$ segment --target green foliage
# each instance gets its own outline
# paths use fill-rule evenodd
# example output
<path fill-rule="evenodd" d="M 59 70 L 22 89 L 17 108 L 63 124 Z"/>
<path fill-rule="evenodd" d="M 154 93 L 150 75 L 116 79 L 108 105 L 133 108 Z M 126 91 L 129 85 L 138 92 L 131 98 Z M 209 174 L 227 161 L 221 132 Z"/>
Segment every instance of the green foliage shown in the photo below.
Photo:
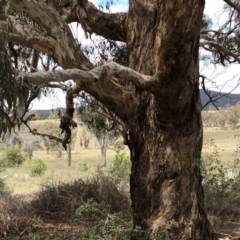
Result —
<path fill-rule="evenodd" d="M 79 234 L 79 238 L 83 240 L 102 239 L 127 239 L 131 236 L 135 236 L 138 240 L 144 239 L 144 232 L 141 228 L 137 227 L 133 229 L 124 219 L 120 213 L 110 213 L 110 206 L 104 202 L 97 203 L 94 199 L 89 199 L 86 203 L 80 206 L 76 211 L 74 217 L 78 219 L 84 220 L 88 219 L 93 222 L 93 228 L 90 230 L 81 231 Z"/>
<path fill-rule="evenodd" d="M 115 183 L 122 187 L 127 186 L 125 185 L 129 183 L 129 178 L 131 167 L 131 162 L 129 157 L 124 153 L 117 152 L 117 153 L 112 163 L 109 168 L 109 173 L 112 177 Z"/>
<path fill-rule="evenodd" d="M 4 193 L 6 189 L 6 185 L 3 179 L 1 177 L 0 180 L 0 195 Z"/>
<path fill-rule="evenodd" d="M 205 198 L 206 206 L 208 211 L 214 212 L 214 214 L 219 214 L 228 211 L 233 211 L 235 210 L 230 208 L 235 205 L 233 203 L 239 200 L 240 186 L 240 179 L 239 172 L 233 171 L 240 169 L 240 162 L 237 157 L 240 150 L 240 146 L 237 146 L 231 164 L 224 165 L 220 162 L 219 157 L 219 150 L 212 139 L 206 143 L 204 147 L 205 151 L 202 155 L 201 167 L 201 171 L 203 176 L 203 183 L 205 194 Z M 228 176 L 228 172 L 232 172 L 236 175 L 232 178 Z"/>
<path fill-rule="evenodd" d="M 10 150 L 6 150 L 3 154 L 2 160 L 1 158 L 0 161 L 7 167 L 12 167 L 22 165 L 22 164 L 26 159 L 23 155 L 19 149 L 8 149 Z"/>
<path fill-rule="evenodd" d="M 0 195 L 4 193 L 6 189 L 6 185 L 4 181 L 4 179 L 0 178 Z M 4 170 L 4 164 L 1 160 L 0 162 L 0 175 L 3 171 L 4 173 L 5 168 Z"/>
<path fill-rule="evenodd" d="M 45 162 L 45 161 L 40 158 L 34 158 L 30 160 L 28 160 L 26 164 L 29 169 L 32 176 L 40 176 L 47 170 L 47 166 Z"/>
<path fill-rule="evenodd" d="M 29 92 L 33 90 L 31 85 L 24 80 L 20 84 L 14 77 L 12 64 L 11 59 L 11 51 L 8 49 L 4 49 L 0 46 L 0 137 L 4 137 L 7 131 L 11 133 L 12 126 L 17 123 L 20 124 L 21 120 L 22 119 L 18 119 L 16 112 L 16 108 L 20 101 L 22 103 L 27 103 L 28 96 Z M 9 43 L 11 46 L 13 49 L 12 43 Z"/>

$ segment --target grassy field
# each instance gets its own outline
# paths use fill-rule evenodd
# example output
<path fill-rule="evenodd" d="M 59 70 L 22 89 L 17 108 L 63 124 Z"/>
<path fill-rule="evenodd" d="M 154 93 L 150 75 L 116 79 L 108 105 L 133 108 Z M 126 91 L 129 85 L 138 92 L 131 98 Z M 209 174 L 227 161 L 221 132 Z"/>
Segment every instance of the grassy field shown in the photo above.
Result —
<path fill-rule="evenodd" d="M 99 146 L 96 146 L 96 140 L 93 135 L 91 137 L 88 150 L 80 146 L 80 137 L 82 133 L 82 128 L 78 126 L 77 133 L 74 148 L 71 153 L 72 156 L 71 165 L 72 166 L 68 167 L 68 163 L 67 152 L 63 151 L 63 157 L 57 157 L 57 152 L 55 151 L 48 154 L 46 150 L 40 150 L 34 151 L 33 158 L 40 158 L 46 161 L 47 165 L 47 171 L 40 177 L 31 177 L 28 168 L 24 165 L 19 167 L 11 168 L 7 168 L 0 176 L 5 178 L 7 184 L 10 189 L 15 193 L 26 194 L 30 191 L 36 191 L 43 186 L 47 186 L 46 185 L 49 179 L 54 180 L 55 183 L 62 182 L 70 182 L 80 178 L 88 178 L 95 174 L 96 170 L 101 164 L 101 160 L 100 156 L 101 152 Z M 116 150 L 111 145 L 107 151 L 107 163 L 109 167 L 116 154 Z M 42 120 L 40 121 L 34 121 L 32 124 L 34 129 L 37 126 L 48 124 L 49 121 L 57 124 L 57 120 Z M 27 137 L 33 140 L 34 136 L 27 134 Z M 83 171 L 83 164 L 87 167 L 87 171 Z M 107 171 L 108 167 L 104 167 L 106 168 L 102 168 L 103 171 Z M 3 151 L 5 150 L 0 150 L 0 158 Z M 128 155 L 128 151 L 127 149 L 125 151 Z"/>
<path fill-rule="evenodd" d="M 70 182 L 80 178 L 87 178 L 94 174 L 98 166 L 101 166 L 100 149 L 95 147 L 95 139 L 92 135 L 89 146 L 89 149 L 84 149 L 80 147 L 80 138 L 82 129 L 78 127 L 74 150 L 72 152 L 72 162 L 71 167 L 68 167 L 67 154 L 65 151 L 62 157 L 58 158 L 56 152 L 51 152 L 47 154 L 46 150 L 34 151 L 34 157 L 38 157 L 44 159 L 46 162 L 48 167 L 46 172 L 40 177 L 32 177 L 29 175 L 29 171 L 25 165 L 17 168 L 8 168 L 5 172 L 1 173 L 1 177 L 5 178 L 8 186 L 13 192 L 22 194 L 27 193 L 30 191 L 38 190 L 42 186 L 46 186 L 48 180 L 54 180 L 55 183 L 62 182 Z M 221 130 L 210 128 L 204 130 L 204 143 L 212 139 L 213 139 L 219 150 L 219 159 L 224 163 L 233 161 L 233 155 L 240 141 L 240 137 L 235 135 L 239 132 L 235 130 Z M 112 145 L 107 152 L 107 161 L 108 167 L 111 163 L 111 162 L 116 154 L 116 149 L 115 151 Z M 42 120 L 40 121 L 35 121 L 33 125 L 43 125 L 50 121 L 58 122 L 55 120 Z M 83 164 L 87 166 L 88 171 L 83 171 Z M 127 147 L 124 153 L 129 154 Z M 107 166 L 102 170 L 107 171 Z M 29 138 L 34 138 L 30 134 Z M 202 151 L 206 151 L 204 147 Z M 1 156 L 2 151 L 0 151 Z"/>
<path fill-rule="evenodd" d="M 238 130 L 219 130 L 216 128 L 205 128 L 204 131 L 204 142 L 206 145 L 206 142 L 211 140 L 212 139 L 216 145 L 219 151 L 219 158 L 223 163 L 232 162 L 234 158 L 235 151 L 236 151 L 240 143 L 240 134 L 239 137 L 240 131 Z M 205 151 L 204 145 L 203 147 L 203 151 Z"/>

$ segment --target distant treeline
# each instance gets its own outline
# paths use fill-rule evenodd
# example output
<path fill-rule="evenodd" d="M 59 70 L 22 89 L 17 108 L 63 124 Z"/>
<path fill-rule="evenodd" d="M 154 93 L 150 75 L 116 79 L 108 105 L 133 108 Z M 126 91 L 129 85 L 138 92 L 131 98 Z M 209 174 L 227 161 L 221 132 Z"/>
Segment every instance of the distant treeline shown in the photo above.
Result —
<path fill-rule="evenodd" d="M 202 111 L 202 116 L 203 126 L 206 127 L 219 127 L 223 129 L 229 128 L 234 129 L 240 127 L 240 103 L 239 101 L 236 105 L 232 105 L 228 104 L 225 108 L 221 107 L 218 110 L 212 106 L 210 106 L 208 111 Z"/>

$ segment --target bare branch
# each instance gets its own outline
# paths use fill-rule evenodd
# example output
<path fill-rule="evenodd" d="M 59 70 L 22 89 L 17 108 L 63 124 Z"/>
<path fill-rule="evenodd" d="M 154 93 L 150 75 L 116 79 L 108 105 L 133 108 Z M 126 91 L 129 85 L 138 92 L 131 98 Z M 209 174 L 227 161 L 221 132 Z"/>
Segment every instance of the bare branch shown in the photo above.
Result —
<path fill-rule="evenodd" d="M 62 139 L 59 138 L 55 136 L 53 136 L 49 134 L 40 133 L 31 129 L 31 127 L 29 126 L 27 121 L 23 121 L 24 125 L 28 128 L 31 134 L 43 137 L 47 137 L 48 139 L 53 140 L 57 142 L 62 143 Z"/>
<path fill-rule="evenodd" d="M 239 63 L 240 63 L 240 54 L 235 54 L 234 52 L 230 51 L 222 45 L 214 41 L 202 41 L 198 44 L 202 47 L 209 51 L 213 51 L 205 46 L 211 46 L 215 48 L 215 49 L 224 53 L 227 55 L 228 55 L 232 57 Z"/>
<path fill-rule="evenodd" d="M 81 80 L 81 82 L 87 82 L 98 81 L 99 77 L 96 75 L 91 71 L 85 71 L 77 69 L 71 69 L 67 70 L 52 71 L 28 73 L 22 72 L 15 78 L 19 81 L 26 79 L 29 83 L 38 85 L 41 84 L 46 84 L 52 82 L 63 82 L 71 79 L 74 80 Z"/>
<path fill-rule="evenodd" d="M 88 83 L 100 81 L 104 79 L 106 82 L 107 78 L 109 81 L 113 78 L 111 77 L 122 78 L 131 82 L 136 86 L 144 89 L 150 81 L 151 76 L 144 75 L 137 72 L 128 67 L 122 66 L 114 62 L 109 62 L 109 63 L 93 69 L 89 71 L 85 71 L 77 69 L 62 70 L 56 71 L 36 72 L 32 73 L 28 73 L 22 72 L 17 78 L 17 80 L 26 79 L 29 83 L 36 84 L 36 85 L 45 83 L 54 82 L 63 82 L 71 79 L 78 83 Z M 117 79 L 113 79 L 115 81 L 117 82 Z"/>
<path fill-rule="evenodd" d="M 240 6 L 233 2 L 229 0 L 222 0 L 225 2 L 230 6 L 234 8 L 234 9 L 240 13 Z"/>

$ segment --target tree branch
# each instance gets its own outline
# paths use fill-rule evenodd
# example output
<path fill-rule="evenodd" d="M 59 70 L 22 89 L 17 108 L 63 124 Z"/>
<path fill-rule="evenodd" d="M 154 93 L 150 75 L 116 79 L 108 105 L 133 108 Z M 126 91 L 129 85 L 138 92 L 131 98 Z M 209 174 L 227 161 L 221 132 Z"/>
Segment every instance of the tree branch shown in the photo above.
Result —
<path fill-rule="evenodd" d="M 52 82 L 56 82 L 60 83 L 71 79 L 75 81 L 77 85 L 81 86 L 81 90 L 84 90 L 90 94 L 98 100 L 103 103 L 111 110 L 117 113 L 118 116 L 123 120 L 132 118 L 133 113 L 136 109 L 136 105 L 139 101 L 138 97 L 135 93 L 133 88 L 128 88 L 121 84 L 121 78 L 132 83 L 133 85 L 146 90 L 151 90 L 151 77 L 139 73 L 129 68 L 120 65 L 113 62 L 108 62 L 107 64 L 97 67 L 89 71 L 85 71 L 77 69 L 73 69 L 57 71 L 38 72 L 28 73 L 22 72 L 15 78 L 20 82 L 24 80 L 31 84 L 47 84 Z M 123 105 L 127 106 L 126 108 L 122 108 Z M 116 79 L 120 77 L 120 80 Z"/>
<path fill-rule="evenodd" d="M 206 45 L 214 47 L 215 49 L 224 53 L 229 56 L 233 57 L 239 64 L 240 62 L 240 55 L 238 54 L 233 53 L 235 52 L 230 51 L 222 45 L 214 41 L 202 41 L 199 43 L 199 47 L 200 46 L 206 49 Z M 208 51 L 211 51 L 211 49 L 207 48 Z"/>
<path fill-rule="evenodd" d="M 31 134 L 43 137 L 47 137 L 48 139 L 53 140 L 57 142 L 62 143 L 62 139 L 59 138 L 55 136 L 53 136 L 49 134 L 39 133 L 37 131 L 30 129 L 32 128 L 28 125 L 28 121 L 23 121 L 24 125 L 28 128 Z"/>
<path fill-rule="evenodd" d="M 71 79 L 78 83 L 88 83 L 99 82 L 108 80 L 109 81 L 114 80 L 112 81 L 118 82 L 117 78 L 122 78 L 129 81 L 135 86 L 145 89 L 149 86 L 148 83 L 150 82 L 151 76 L 144 75 L 137 72 L 128 67 L 122 66 L 112 61 L 104 65 L 95 68 L 89 71 L 85 71 L 77 69 L 72 69 L 56 71 L 37 72 L 29 73 L 22 72 L 15 78 L 19 81 L 25 79 L 30 83 L 38 85 L 43 83 L 45 84 L 51 82 L 63 82 Z M 111 77 L 116 77 L 113 79 Z"/>
<path fill-rule="evenodd" d="M 87 70 L 92 68 L 93 66 L 80 49 L 78 44 L 73 37 L 72 33 L 68 25 L 55 9 L 49 6 L 43 1 L 38 1 L 34 0 L 30 1 L 25 1 L 17 2 L 13 0 L 8 0 L 11 6 L 23 12 L 40 25 L 43 28 L 41 32 L 39 26 L 38 29 L 39 35 L 31 34 L 30 36 L 46 41 L 48 45 L 48 41 L 52 41 L 51 42 L 50 46 L 54 46 L 51 53 L 62 68 L 70 68 L 74 67 Z M 32 46 L 35 50 L 42 51 L 43 49 L 39 50 L 37 42 Z M 27 34 L 23 34 L 27 39 Z M 49 52 L 48 50 L 43 52 Z M 15 25 L 15 23 L 11 25 Z"/>
<path fill-rule="evenodd" d="M 74 22 L 79 22 L 84 30 L 87 37 L 87 33 L 95 33 L 105 38 L 117 41 L 121 41 L 126 42 L 126 23 L 127 13 L 119 13 L 111 14 L 101 11 L 91 3 L 86 0 L 72 0 L 67 4 L 62 4 L 63 0 L 59 0 L 59 4 L 54 4 L 55 9 L 58 11 L 68 24 Z M 57 0 L 51 0 L 52 3 Z"/>
<path fill-rule="evenodd" d="M 63 82 L 71 79 L 76 81 L 79 82 L 85 82 L 89 83 L 90 82 L 94 82 L 98 81 L 99 77 L 91 71 L 85 71 L 77 69 L 70 69 L 68 70 L 51 71 L 41 72 L 37 72 L 29 73 L 21 72 L 16 78 L 17 81 L 27 80 L 30 83 L 36 85 L 43 84 L 47 84 L 51 82 Z"/>
<path fill-rule="evenodd" d="M 222 0 L 225 2 L 230 6 L 234 8 L 234 9 L 240 13 L 240 6 L 233 2 L 229 0 Z"/>
<path fill-rule="evenodd" d="M 125 42 L 126 40 L 126 18 L 127 14 L 125 13 L 117 13 L 113 14 L 105 13 L 99 10 L 91 3 L 87 1 L 82 1 L 82 3 L 77 5 L 75 9 L 76 13 L 76 17 L 75 21 L 80 22 L 85 32 L 86 34 L 86 32 L 91 33 L 89 34 L 95 33 L 108 39 L 121 41 Z"/>

